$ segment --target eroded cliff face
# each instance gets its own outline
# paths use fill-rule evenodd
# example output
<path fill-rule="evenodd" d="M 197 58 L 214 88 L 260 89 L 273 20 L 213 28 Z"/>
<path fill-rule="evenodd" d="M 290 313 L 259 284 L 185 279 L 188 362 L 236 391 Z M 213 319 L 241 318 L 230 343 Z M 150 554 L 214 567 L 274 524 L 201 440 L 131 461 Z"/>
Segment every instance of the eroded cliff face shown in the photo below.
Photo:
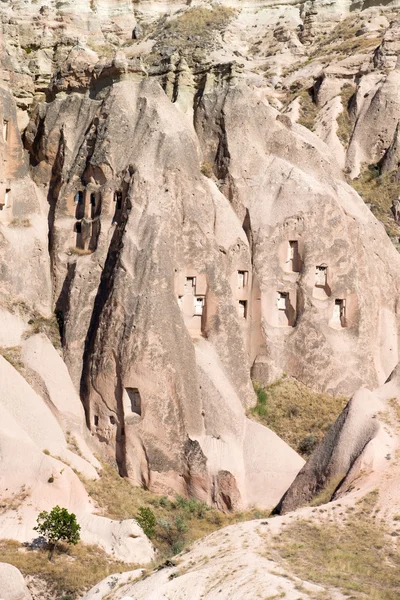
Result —
<path fill-rule="evenodd" d="M 256 402 L 250 378 L 267 384 L 286 372 L 318 390 L 350 395 L 362 384 L 376 387 L 385 381 L 398 363 L 398 253 L 384 229 L 344 177 L 359 174 L 364 162 L 385 160 L 390 173 L 395 167 L 398 103 L 396 90 L 397 14 L 394 8 L 366 10 L 348 18 L 349 5 L 334 4 L 333 11 L 317 4 L 252 7 L 194 7 L 164 19 L 161 8 L 146 4 L 88 2 L 72 13 L 70 5 L 7 3 L 2 8 L 4 47 L 3 57 L 4 169 L 0 230 L 10 249 L 1 259 L 4 293 L 47 316 L 55 310 L 61 327 L 63 358 L 85 409 L 86 425 L 96 449 L 116 459 L 121 475 L 160 494 L 188 493 L 222 508 L 274 505 L 290 485 L 304 461 L 272 432 L 246 418 L 246 410 Z M 340 115 L 346 118 L 346 136 L 339 136 Z M 354 93 L 346 107 L 343 92 L 349 85 Z M 28 28 L 26 8 L 35 17 Z"/>

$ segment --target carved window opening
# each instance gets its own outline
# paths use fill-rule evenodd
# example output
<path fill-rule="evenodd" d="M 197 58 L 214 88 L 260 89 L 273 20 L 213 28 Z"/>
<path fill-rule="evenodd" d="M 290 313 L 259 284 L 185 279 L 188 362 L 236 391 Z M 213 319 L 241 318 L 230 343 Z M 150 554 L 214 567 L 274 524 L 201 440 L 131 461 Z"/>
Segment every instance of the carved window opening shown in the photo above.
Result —
<path fill-rule="evenodd" d="M 325 287 L 327 284 L 327 272 L 328 270 L 326 266 L 320 265 L 322 266 L 316 266 L 315 279 L 315 285 L 318 287 Z"/>
<path fill-rule="evenodd" d="M 301 263 L 299 251 L 299 242 L 296 240 L 289 240 L 288 245 L 288 250 L 287 261 L 289 269 L 293 272 L 299 272 Z"/>
<path fill-rule="evenodd" d="M 246 319 L 247 317 L 247 301 L 243 300 L 239 300 L 238 303 L 238 313 L 240 318 Z"/>
<path fill-rule="evenodd" d="M 200 317 L 203 313 L 204 305 L 204 297 L 195 297 L 195 301 L 194 305 L 195 311 L 194 315 L 200 315 Z"/>
<path fill-rule="evenodd" d="M 188 277 L 186 278 L 185 287 L 185 293 L 190 293 L 194 294 L 194 290 L 196 285 L 196 277 Z"/>
<path fill-rule="evenodd" d="M 3 120 L 3 138 L 6 143 L 9 139 L 9 124 L 8 120 Z"/>
<path fill-rule="evenodd" d="M 128 395 L 130 401 L 131 409 L 132 412 L 141 416 L 142 409 L 141 396 L 138 388 L 126 388 L 126 391 Z"/>
<path fill-rule="evenodd" d="M 99 423 L 99 417 L 98 415 L 94 415 L 94 425 L 97 427 Z"/>
<path fill-rule="evenodd" d="M 110 424 L 114 425 L 116 424 L 116 420 L 114 416 L 112 415 L 109 416 Z"/>
<path fill-rule="evenodd" d="M 334 306 L 333 319 L 332 318 L 333 324 L 338 325 L 342 327 L 346 327 L 346 303 L 345 299 L 336 299 L 335 302 Z"/>
<path fill-rule="evenodd" d="M 288 307 L 289 301 L 289 294 L 286 292 L 278 292 L 277 303 L 278 310 L 282 311 L 286 311 Z"/>
<path fill-rule="evenodd" d="M 248 271 L 238 271 L 238 289 L 242 289 L 246 287 L 248 282 Z"/>

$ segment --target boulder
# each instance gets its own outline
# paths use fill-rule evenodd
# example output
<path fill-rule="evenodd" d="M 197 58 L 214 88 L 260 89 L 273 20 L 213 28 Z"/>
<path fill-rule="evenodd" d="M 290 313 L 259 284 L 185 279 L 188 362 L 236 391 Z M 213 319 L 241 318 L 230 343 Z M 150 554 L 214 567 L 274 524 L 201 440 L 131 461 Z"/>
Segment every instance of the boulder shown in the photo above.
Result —
<path fill-rule="evenodd" d="M 19 570 L 10 564 L 4 563 L 0 563 L 0 596 L 1 600 L 32 600 L 32 597 L 26 585 L 23 577 Z"/>

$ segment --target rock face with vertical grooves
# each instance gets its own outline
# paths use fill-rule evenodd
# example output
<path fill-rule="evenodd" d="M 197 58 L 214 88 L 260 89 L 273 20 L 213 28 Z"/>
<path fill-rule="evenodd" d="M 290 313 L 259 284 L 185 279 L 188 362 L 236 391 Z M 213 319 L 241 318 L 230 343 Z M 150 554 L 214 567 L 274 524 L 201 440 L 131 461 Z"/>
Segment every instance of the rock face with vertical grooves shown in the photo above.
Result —
<path fill-rule="evenodd" d="M 286 372 L 319 391 L 350 395 L 362 385 L 378 387 L 398 364 L 398 327 L 399 255 L 384 229 L 345 178 L 356 177 L 370 160 L 383 172 L 396 170 L 398 126 L 397 67 L 398 14 L 393 6 L 350 13 L 353 3 L 336 3 L 331 10 L 319 2 L 260 6 L 185 7 L 169 3 L 170 14 L 156 4 L 96 1 L 78 3 L 2 2 L 1 114 L 3 119 L 0 195 L 1 290 L 4 322 L 18 322 L 21 360 L 14 364 L 64 424 L 66 406 L 46 384 L 42 369 L 25 337 L 50 328 L 51 314 L 56 313 L 62 337 L 60 351 L 86 415 L 79 434 L 103 457 L 115 460 L 122 476 L 159 494 L 193 496 L 227 510 L 276 504 L 304 464 L 301 458 L 272 432 L 247 417 L 256 401 L 251 379 L 267 385 Z"/>

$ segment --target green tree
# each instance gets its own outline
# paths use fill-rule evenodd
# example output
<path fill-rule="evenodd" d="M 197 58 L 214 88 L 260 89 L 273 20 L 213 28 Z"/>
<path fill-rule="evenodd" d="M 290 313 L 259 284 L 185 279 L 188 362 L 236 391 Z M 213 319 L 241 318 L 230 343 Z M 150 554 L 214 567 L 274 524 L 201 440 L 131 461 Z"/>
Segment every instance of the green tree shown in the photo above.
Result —
<path fill-rule="evenodd" d="M 140 507 L 138 511 L 138 515 L 136 519 L 146 536 L 151 537 L 155 536 L 156 518 L 153 512 L 150 508 L 146 507 Z"/>
<path fill-rule="evenodd" d="M 55 550 L 59 541 L 63 541 L 69 544 L 77 544 L 80 539 L 80 526 L 77 522 L 75 514 L 69 513 L 67 509 L 56 506 L 49 512 L 44 511 L 39 514 L 37 518 L 37 524 L 34 528 L 37 532 L 45 538 L 50 547 L 49 561 L 52 560 Z"/>

